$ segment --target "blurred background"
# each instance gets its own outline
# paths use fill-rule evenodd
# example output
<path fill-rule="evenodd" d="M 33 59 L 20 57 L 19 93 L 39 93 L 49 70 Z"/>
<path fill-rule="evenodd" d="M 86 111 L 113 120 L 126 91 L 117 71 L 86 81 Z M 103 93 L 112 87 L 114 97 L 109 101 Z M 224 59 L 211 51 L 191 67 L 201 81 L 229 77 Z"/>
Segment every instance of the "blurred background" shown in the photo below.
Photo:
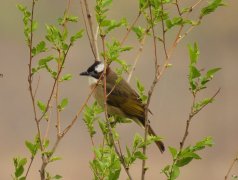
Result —
<path fill-rule="evenodd" d="M 193 119 L 186 145 L 192 144 L 207 136 L 213 136 L 215 143 L 214 147 L 205 149 L 199 153 L 204 159 L 195 161 L 181 169 L 181 176 L 177 179 L 184 180 L 214 180 L 223 179 L 231 162 L 238 150 L 238 101 L 237 93 L 238 89 L 237 72 L 238 62 L 238 1 L 229 0 L 226 7 L 221 7 L 214 13 L 204 18 L 202 24 L 193 30 L 178 46 L 171 59 L 172 67 L 168 69 L 156 88 L 150 108 L 154 114 L 151 118 L 151 123 L 155 131 L 164 138 L 165 145 L 178 147 L 183 135 L 192 100 L 187 81 L 189 57 L 187 47 L 188 43 L 198 42 L 201 53 L 199 61 L 199 68 L 221 67 L 222 69 L 210 84 L 208 89 L 201 93 L 200 98 L 209 97 L 220 87 L 221 91 L 213 103 L 207 107 Z M 11 175 L 14 171 L 12 158 L 16 156 L 30 157 L 24 145 L 24 140 L 31 140 L 36 135 L 36 130 L 28 88 L 27 79 L 28 50 L 25 44 L 23 33 L 22 16 L 15 6 L 19 3 L 29 5 L 30 1 L 3 0 L 0 7 L 0 73 L 4 75 L 0 80 L 0 156 L 1 160 L 0 167 L 0 179 L 5 180 L 11 179 Z M 49 165 L 47 169 L 52 174 L 61 174 L 66 180 L 83 179 L 92 179 L 93 176 L 88 163 L 93 157 L 92 148 L 87 130 L 80 115 L 76 124 L 64 138 L 58 148 L 56 154 L 64 158 L 61 160 Z M 78 73 L 86 69 L 93 62 L 93 58 L 86 35 L 71 50 L 68 57 L 64 72 L 73 74 L 73 79 L 61 86 L 61 97 L 68 97 L 70 104 L 62 114 L 63 125 L 68 124 L 80 106 L 84 101 L 89 91 L 87 78 L 79 77 Z M 45 31 L 44 24 L 56 24 L 56 19 L 63 14 L 67 0 L 39 0 L 36 6 L 36 18 L 39 23 L 39 28 L 35 35 L 35 43 L 44 37 Z M 141 58 L 138 63 L 137 68 L 131 81 L 131 85 L 135 87 L 135 77 L 139 78 L 148 90 L 153 76 L 153 62 L 152 43 L 148 40 Z M 160 172 L 163 167 L 172 162 L 168 150 L 162 156 L 154 144 L 148 150 L 149 155 L 147 176 L 149 180 L 166 179 Z M 116 19 L 126 16 L 131 23 L 136 16 L 137 1 L 120 0 L 114 2 L 109 16 Z M 121 137 L 122 148 L 130 144 L 135 133 L 143 133 L 142 129 L 133 123 L 118 126 L 118 131 Z M 42 73 L 40 78 L 39 99 L 46 100 L 49 94 L 50 86 L 52 82 L 47 74 Z M 71 13 L 80 17 L 81 22 L 69 27 L 74 33 L 83 27 L 79 1 L 72 0 Z M 138 45 L 135 36 L 131 35 L 125 45 L 136 46 L 134 51 L 124 54 L 123 58 L 129 64 L 133 63 Z M 40 179 L 38 171 L 40 165 L 39 160 L 34 162 L 28 179 Z M 139 161 L 132 166 L 131 172 L 134 179 L 140 179 L 141 163 Z M 124 31 L 116 31 L 112 36 L 120 39 L 123 37 Z M 56 130 L 52 122 L 51 138 L 55 139 Z M 235 166 L 231 174 L 238 174 L 238 165 Z M 123 168 L 120 179 L 127 179 Z M 100 136 L 96 136 L 95 143 L 100 144 Z M 188 4 L 192 1 L 182 0 L 181 3 Z"/>

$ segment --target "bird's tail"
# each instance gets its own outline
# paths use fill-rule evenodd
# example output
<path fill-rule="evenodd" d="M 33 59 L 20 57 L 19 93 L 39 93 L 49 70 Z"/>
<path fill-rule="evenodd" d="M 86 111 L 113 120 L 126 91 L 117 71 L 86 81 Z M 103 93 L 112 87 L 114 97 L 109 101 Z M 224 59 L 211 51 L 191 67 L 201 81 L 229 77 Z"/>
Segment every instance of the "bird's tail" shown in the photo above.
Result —
<path fill-rule="evenodd" d="M 157 146 L 161 152 L 162 154 L 165 150 L 165 147 L 163 142 L 161 141 L 155 141 L 155 142 Z M 148 128 L 148 131 L 149 135 L 158 136 L 156 134 L 151 127 L 150 125 Z"/>

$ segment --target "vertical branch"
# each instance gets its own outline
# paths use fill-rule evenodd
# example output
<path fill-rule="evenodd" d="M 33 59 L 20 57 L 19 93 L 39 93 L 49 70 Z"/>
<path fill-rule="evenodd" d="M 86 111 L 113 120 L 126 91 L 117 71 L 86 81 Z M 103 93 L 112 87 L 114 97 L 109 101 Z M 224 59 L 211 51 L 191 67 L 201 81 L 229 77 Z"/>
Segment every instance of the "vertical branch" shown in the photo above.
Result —
<path fill-rule="evenodd" d="M 28 48 L 29 46 L 29 56 L 28 73 L 28 81 L 30 94 L 33 108 L 35 122 L 36 122 L 38 137 L 39 135 L 40 147 L 41 151 L 43 151 L 42 141 L 41 138 L 41 134 L 40 125 L 37 119 L 36 107 L 35 98 L 35 94 L 34 94 L 32 85 L 33 81 L 32 65 L 33 57 L 32 53 L 33 45 L 33 28 L 34 14 L 35 4 L 35 0 L 32 0 L 31 14 L 30 25 L 30 38 Z"/>
<path fill-rule="evenodd" d="M 56 111 L 56 125 L 57 133 L 57 137 L 60 136 L 61 130 L 60 114 L 60 109 L 58 108 L 59 104 L 59 78 L 56 83 L 56 90 L 55 95 Z M 57 64 L 58 72 L 59 72 L 61 64 L 60 62 L 61 58 L 61 53 L 59 50 L 59 58 Z"/>
<path fill-rule="evenodd" d="M 147 102 L 145 106 L 145 128 L 144 139 L 146 145 L 147 140 L 148 132 L 149 123 L 148 118 L 148 108 L 150 104 L 151 98 L 156 85 L 158 81 L 157 75 L 158 73 L 159 66 L 158 61 L 157 50 L 157 46 L 155 33 L 154 28 L 154 22 L 152 13 L 152 9 L 150 1 L 149 2 L 149 9 L 150 21 L 152 28 L 153 41 L 154 53 L 154 60 L 155 72 L 155 76 L 152 84 L 148 93 L 148 98 Z M 142 169 L 141 180 L 143 180 L 145 179 L 146 167 L 146 160 L 143 160 L 142 163 Z M 143 148 L 143 153 L 146 157 L 146 154 L 147 146 L 145 145 Z"/>
<path fill-rule="evenodd" d="M 95 59 L 96 59 L 96 55 L 94 51 L 92 40 L 89 33 L 88 26 L 86 20 L 85 14 L 83 8 L 83 4 L 82 0 L 80 0 L 81 7 L 81 11 L 83 18 L 84 25 L 86 30 L 86 32 L 89 42 L 91 49 Z"/>
<path fill-rule="evenodd" d="M 132 180 L 132 178 L 129 171 L 128 167 L 127 167 L 122 154 L 121 154 L 116 145 L 115 142 L 112 132 L 111 125 L 108 118 L 107 103 L 107 89 L 106 85 L 107 81 L 106 78 L 107 68 L 108 66 L 106 57 L 104 55 L 104 62 L 105 66 L 103 74 L 103 80 L 104 96 L 104 107 L 106 122 L 107 126 L 109 130 L 109 134 L 110 140 L 115 150 L 115 151 L 119 158 L 129 179 Z M 104 54 L 106 53 L 105 42 L 105 36 L 101 35 L 102 44 L 103 48 L 103 52 Z"/>
<path fill-rule="evenodd" d="M 84 4 L 86 11 L 86 15 L 89 28 L 90 32 L 90 34 L 88 31 L 88 37 L 90 42 L 91 40 L 92 50 L 96 61 L 99 61 L 99 55 L 97 42 L 98 30 L 97 28 L 95 35 L 93 29 L 93 25 L 91 15 L 89 8 L 89 6 L 87 0 L 84 0 Z M 83 4 L 81 1 L 81 5 Z M 86 23 L 86 20 L 85 21 Z"/>

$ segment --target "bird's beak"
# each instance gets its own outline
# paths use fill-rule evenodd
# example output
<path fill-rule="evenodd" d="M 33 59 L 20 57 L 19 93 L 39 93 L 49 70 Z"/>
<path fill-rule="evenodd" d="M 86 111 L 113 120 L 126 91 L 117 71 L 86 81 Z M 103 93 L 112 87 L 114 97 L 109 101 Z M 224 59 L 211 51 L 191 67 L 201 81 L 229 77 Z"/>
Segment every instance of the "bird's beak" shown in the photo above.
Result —
<path fill-rule="evenodd" d="M 79 74 L 82 76 L 89 76 L 90 74 L 86 71 Z"/>

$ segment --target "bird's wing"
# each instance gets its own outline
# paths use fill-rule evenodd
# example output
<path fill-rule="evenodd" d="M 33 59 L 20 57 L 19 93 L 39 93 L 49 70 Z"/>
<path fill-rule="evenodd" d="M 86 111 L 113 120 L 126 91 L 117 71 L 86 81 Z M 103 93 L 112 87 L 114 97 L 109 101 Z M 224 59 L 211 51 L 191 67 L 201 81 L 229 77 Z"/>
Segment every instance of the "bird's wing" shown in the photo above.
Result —
<path fill-rule="evenodd" d="M 112 86 L 107 84 L 107 93 L 110 93 L 107 100 L 107 103 L 112 106 L 119 107 L 128 117 L 132 118 L 136 117 L 143 125 L 144 123 L 144 106 L 139 98 L 138 94 L 133 90 L 125 80 L 121 80 L 118 84 Z"/>

